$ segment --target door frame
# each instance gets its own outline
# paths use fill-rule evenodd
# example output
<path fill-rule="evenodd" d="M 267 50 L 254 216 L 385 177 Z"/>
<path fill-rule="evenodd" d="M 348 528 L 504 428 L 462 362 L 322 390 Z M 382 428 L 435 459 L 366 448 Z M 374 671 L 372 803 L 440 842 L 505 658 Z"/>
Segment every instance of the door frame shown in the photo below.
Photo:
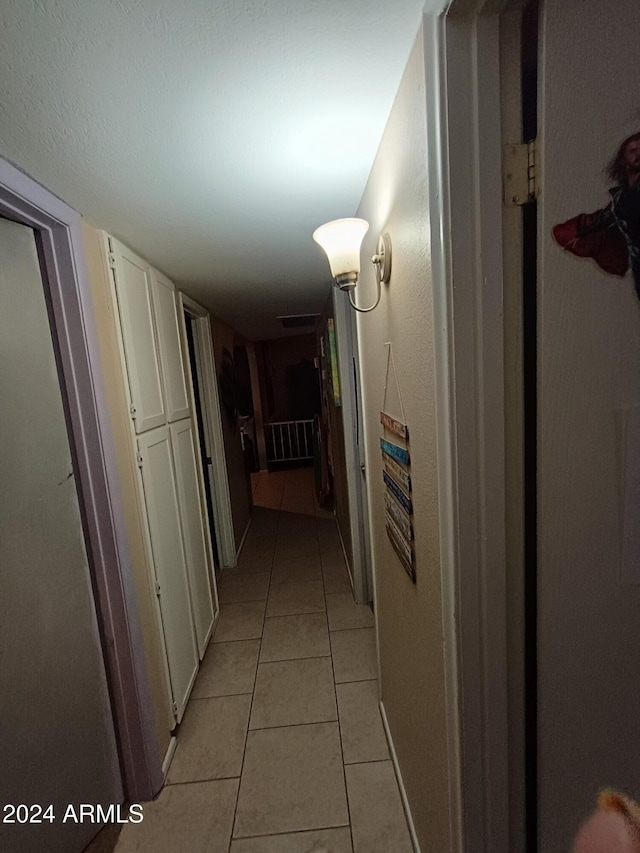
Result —
<path fill-rule="evenodd" d="M 349 305 L 348 294 L 332 287 L 339 378 L 342 395 L 341 403 L 345 452 L 346 477 L 349 507 L 351 548 L 353 565 L 349 566 L 352 577 L 355 602 L 359 604 L 367 604 L 373 601 L 374 593 L 372 569 L 369 519 L 366 484 L 366 469 L 363 443 L 357 439 L 363 435 L 362 406 L 360 391 L 360 378 L 357 331 L 353 309 Z"/>
<path fill-rule="evenodd" d="M 434 325 L 436 376 L 438 469 L 444 646 L 448 735 L 451 849 L 468 853 L 510 853 L 509 814 L 506 520 L 505 516 L 504 335 L 503 313 L 502 160 L 499 48 L 499 22 L 508 0 L 429 0 L 424 20 Z"/>
<path fill-rule="evenodd" d="M 79 500 L 87 548 L 90 573 L 108 683 L 125 797 L 130 803 L 151 800 L 163 786 L 162 763 L 154 730 L 153 713 L 122 504 L 109 415 L 104 391 L 98 341 L 86 267 L 80 215 L 22 172 L 0 158 L 0 215 L 35 230 L 72 455 L 77 476 Z"/>
<path fill-rule="evenodd" d="M 213 490 L 215 531 L 221 568 L 231 568 L 237 565 L 237 557 L 227 468 L 215 362 L 209 312 L 183 292 L 177 291 L 179 323 L 187 382 L 193 412 L 195 407 L 184 316 L 185 312 L 194 320 L 194 334 L 201 402 L 205 431 L 209 444 L 207 455 L 211 457 L 211 486 Z M 214 603 L 219 612 L 219 607 L 216 590 Z M 197 429 L 194 436 L 198 442 Z M 216 585 L 213 577 L 214 590 Z"/>

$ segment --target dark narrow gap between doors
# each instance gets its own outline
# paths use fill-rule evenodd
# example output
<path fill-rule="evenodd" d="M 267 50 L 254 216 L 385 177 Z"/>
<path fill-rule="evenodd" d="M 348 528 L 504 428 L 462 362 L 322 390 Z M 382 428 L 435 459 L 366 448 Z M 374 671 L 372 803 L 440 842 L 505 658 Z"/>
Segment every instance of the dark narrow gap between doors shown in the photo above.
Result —
<path fill-rule="evenodd" d="M 537 575 L 537 203 L 533 201 L 523 206 L 523 361 L 524 415 L 524 575 L 525 625 L 525 751 L 526 833 L 528 853 L 538 853 L 537 777 Z M 539 5 L 538 0 L 531 0 L 525 9 L 522 20 L 522 126 L 524 143 L 536 139 L 538 132 L 538 41 Z"/>
<path fill-rule="evenodd" d="M 200 388 L 194 336 L 193 323 L 191 316 L 185 311 L 185 324 L 188 346 L 197 424 L 199 439 L 208 520 L 216 574 L 219 570 L 220 563 L 214 518 L 214 511 L 213 498 L 209 476 L 211 460 L 206 456 L 206 447 L 204 429 L 204 422 L 202 413 Z"/>

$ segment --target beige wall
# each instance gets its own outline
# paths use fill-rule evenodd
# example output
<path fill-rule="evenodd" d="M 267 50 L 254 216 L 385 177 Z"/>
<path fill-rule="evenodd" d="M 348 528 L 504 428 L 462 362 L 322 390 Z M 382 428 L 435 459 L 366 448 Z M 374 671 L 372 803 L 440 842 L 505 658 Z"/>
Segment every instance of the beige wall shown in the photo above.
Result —
<path fill-rule="evenodd" d="M 153 705 L 155 726 L 160 753 L 164 757 L 169 744 L 173 720 L 170 711 L 170 700 L 163 668 L 158 623 L 154 612 L 155 604 L 149 580 L 150 572 L 147 560 L 143 534 L 144 514 L 140 504 L 136 482 L 137 473 L 131 448 L 129 414 L 123 373 L 119 354 L 113 302 L 110 297 L 110 287 L 97 230 L 84 222 L 83 230 L 89 277 L 91 283 L 93 303 L 102 361 L 106 396 L 111 419 L 132 568 L 142 629 L 144 647 Z"/>
<path fill-rule="evenodd" d="M 245 464 L 241 441 L 239 423 L 233 425 L 221 406 L 222 424 L 232 515 L 236 549 L 240 547 L 250 519 L 251 495 L 250 478 Z M 211 324 L 215 363 L 218 374 L 222 360 L 222 354 L 224 347 L 233 355 L 237 337 L 235 330 L 211 314 Z"/>
<path fill-rule="evenodd" d="M 393 269 L 390 285 L 384 286 L 379 308 L 358 318 L 366 441 L 370 520 L 380 655 L 382 697 L 418 837 L 423 851 L 447 851 L 450 844 L 445 686 L 439 545 L 431 267 L 430 263 L 426 131 L 425 66 L 421 33 L 413 49 L 358 212 L 371 226 L 363 244 L 362 257 L 374 255 L 378 234 L 387 230 L 393 243 Z M 391 370 L 385 410 L 402 420 L 403 405 L 409 427 L 415 528 L 416 584 L 406 574 L 387 538 L 384 523 L 384 498 L 379 441 L 381 434 L 379 418 L 383 404 L 388 340 L 391 345 L 399 377 L 400 393 L 396 388 Z M 376 297 L 372 265 L 364 264 L 356 297 L 361 304 L 371 304 Z"/>

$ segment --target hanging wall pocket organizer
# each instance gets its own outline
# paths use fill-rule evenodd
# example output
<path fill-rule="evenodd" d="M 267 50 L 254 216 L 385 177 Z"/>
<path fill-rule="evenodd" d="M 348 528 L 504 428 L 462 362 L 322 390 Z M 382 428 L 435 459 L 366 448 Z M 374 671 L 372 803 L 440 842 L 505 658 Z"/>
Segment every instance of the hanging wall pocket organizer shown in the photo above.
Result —
<path fill-rule="evenodd" d="M 416 579 L 415 568 L 413 520 L 413 505 L 411 495 L 410 457 L 409 446 L 409 432 L 404 413 L 398 377 L 391 349 L 391 344 L 387 342 L 388 354 L 383 403 L 380 418 L 383 434 L 380 440 L 383 465 L 383 479 L 385 487 L 385 527 L 391 543 L 403 567 L 414 583 Z M 392 364 L 402 418 L 402 422 L 384 411 L 386 406 L 389 365 Z M 387 435 L 395 440 L 387 440 Z"/>

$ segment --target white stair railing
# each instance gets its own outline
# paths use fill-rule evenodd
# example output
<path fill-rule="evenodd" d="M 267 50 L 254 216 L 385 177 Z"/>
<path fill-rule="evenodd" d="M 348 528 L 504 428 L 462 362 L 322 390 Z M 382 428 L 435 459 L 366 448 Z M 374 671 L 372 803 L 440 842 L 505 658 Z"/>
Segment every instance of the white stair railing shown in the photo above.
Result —
<path fill-rule="evenodd" d="M 303 461 L 313 458 L 314 448 L 314 420 L 295 420 L 294 421 L 272 422 L 265 424 L 268 462 L 284 462 Z"/>

